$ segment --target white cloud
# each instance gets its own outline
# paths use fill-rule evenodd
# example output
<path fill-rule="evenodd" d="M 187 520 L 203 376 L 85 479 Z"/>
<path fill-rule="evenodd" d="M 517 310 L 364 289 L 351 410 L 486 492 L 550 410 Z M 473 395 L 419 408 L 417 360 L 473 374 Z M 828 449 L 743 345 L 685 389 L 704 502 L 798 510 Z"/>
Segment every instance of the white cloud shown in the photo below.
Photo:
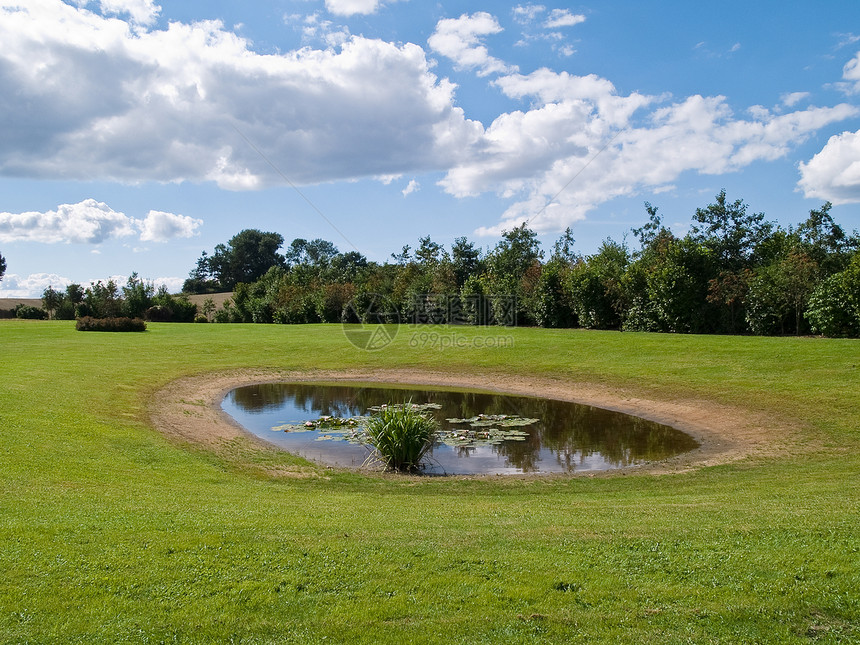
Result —
<path fill-rule="evenodd" d="M 420 184 L 414 179 L 409 181 L 407 186 L 403 189 L 402 193 L 404 197 L 405 197 L 414 192 L 420 190 Z"/>
<path fill-rule="evenodd" d="M 510 98 L 530 98 L 533 108 L 501 115 L 489 126 L 471 158 L 451 169 L 439 184 L 448 192 L 461 197 L 491 191 L 515 200 L 496 225 L 480 228 L 476 233 L 492 235 L 526 221 L 539 232 L 558 230 L 584 217 L 589 210 L 616 197 L 672 185 L 682 173 L 721 174 L 738 170 L 755 161 L 778 159 L 823 126 L 857 115 L 858 108 L 844 104 L 829 108 L 814 108 L 778 115 L 759 109 L 752 120 L 735 118 L 724 97 L 692 96 L 668 105 L 659 105 L 666 99 L 635 94 L 619 95 L 610 81 L 593 75 L 581 77 L 542 69 L 528 75 L 508 75 L 494 82 Z"/>
<path fill-rule="evenodd" d="M 527 24 L 533 22 L 538 16 L 546 11 L 545 5 L 528 4 L 526 5 L 518 5 L 513 10 L 514 19 L 521 24 Z"/>
<path fill-rule="evenodd" d="M 129 15 L 132 21 L 141 25 L 149 25 L 155 22 L 161 10 L 160 6 L 154 4 L 153 0 L 99 0 L 101 10 L 106 14 L 121 15 L 125 14 Z"/>
<path fill-rule="evenodd" d="M 860 92 L 860 52 L 858 52 L 856 56 L 847 63 L 845 65 L 843 69 L 843 78 L 849 82 L 851 90 L 854 93 Z"/>
<path fill-rule="evenodd" d="M 69 278 L 49 273 L 38 273 L 27 276 L 22 276 L 15 274 L 6 274 L 0 282 L 0 298 L 40 298 L 45 289 L 49 286 L 56 290 L 61 290 L 73 282 Z"/>
<path fill-rule="evenodd" d="M 143 221 L 139 222 L 139 227 L 141 231 L 140 241 L 166 242 L 175 238 L 189 238 L 198 234 L 197 229 L 203 224 L 202 220 L 182 215 L 165 212 L 151 210 Z"/>
<path fill-rule="evenodd" d="M 0 242 L 35 241 L 49 243 L 67 242 L 72 243 L 99 244 L 111 238 L 130 236 L 135 233 L 134 220 L 119 212 L 115 211 L 104 203 L 90 198 L 76 204 L 65 204 L 58 206 L 57 210 L 44 212 L 0 213 Z"/>
<path fill-rule="evenodd" d="M 110 239 L 133 236 L 139 232 L 141 241 L 165 242 L 176 237 L 192 237 L 202 224 L 202 220 L 160 211 L 150 211 L 143 220 L 134 219 L 114 210 L 105 203 L 90 199 L 74 204 L 61 204 L 56 210 L 44 212 L 0 213 L 0 242 L 23 242 L 100 244 Z"/>
<path fill-rule="evenodd" d="M 151 280 L 157 289 L 162 286 L 166 288 L 168 292 L 173 294 L 180 293 L 186 278 L 178 277 L 162 277 Z"/>
<path fill-rule="evenodd" d="M 572 14 L 568 9 L 553 9 L 544 25 L 546 28 L 551 29 L 574 26 L 586 21 L 586 17 L 581 14 Z"/>
<path fill-rule="evenodd" d="M 853 203 L 860 202 L 860 131 L 855 132 L 845 132 L 831 137 L 823 149 L 808 162 L 799 164 L 801 178 L 798 184 L 806 197 L 812 197 L 830 201 L 836 204 Z"/>
<path fill-rule="evenodd" d="M 309 47 L 281 54 L 256 54 L 250 43 L 217 21 L 171 22 L 161 30 L 108 18 L 57 0 L 0 0 L 0 114 L 0 176 L 143 182 L 212 181 L 227 189 L 248 190 L 291 182 L 303 184 L 371 177 L 385 179 L 443 171 L 443 188 L 457 197 L 493 191 L 514 201 L 498 226 L 528 218 L 539 231 L 561 228 L 612 197 L 672 186 L 683 173 L 719 174 L 738 170 L 755 161 L 780 158 L 820 128 L 859 113 L 850 105 L 792 111 L 803 93 L 787 94 L 772 111 L 756 105 L 738 118 L 724 97 L 659 97 L 619 93 L 608 79 L 542 70 L 523 75 L 489 53 L 485 40 L 503 30 L 495 16 L 482 12 L 439 21 L 428 43 L 435 52 L 480 75 L 500 74 L 492 83 L 510 99 L 522 101 L 523 108 L 499 115 L 488 127 L 467 119 L 455 102 L 456 85 L 431 73 L 434 65 L 422 47 L 352 36 L 317 18 L 301 25 L 325 41 L 324 49 Z M 181 215 L 163 214 L 136 220 L 92 200 L 46 213 L 0 214 L 0 235 L 10 239 L 95 242 L 138 233 L 143 241 L 194 234 L 199 223 Z M 802 169 L 812 191 L 837 184 L 853 186 L 853 170 L 845 155 L 829 145 Z M 549 20 L 571 21 L 574 13 L 551 13 L 541 4 L 515 7 L 513 16 L 561 48 L 565 43 L 542 27 Z M 844 82 L 860 89 L 860 53 L 844 68 Z M 816 175 L 817 168 L 838 155 L 842 170 Z M 340 2 L 337 11 L 378 8 L 379 2 L 359 4 Z M 122 7 L 154 7 L 154 3 L 126 1 Z"/>
<path fill-rule="evenodd" d="M 516 69 L 489 55 L 487 47 L 482 44 L 482 37 L 499 33 L 503 30 L 494 16 L 485 12 L 478 12 L 471 15 L 464 14 L 455 19 L 443 19 L 438 22 L 435 30 L 428 40 L 428 44 L 436 52 L 453 60 L 458 69 L 477 69 L 478 76 L 484 76 L 494 73 L 508 73 Z"/>
<path fill-rule="evenodd" d="M 838 41 L 836 45 L 836 49 L 840 49 L 844 47 L 852 45 L 860 40 L 860 35 L 856 35 L 849 32 L 850 33 L 837 34 L 838 38 Z"/>
<path fill-rule="evenodd" d="M 808 92 L 793 92 L 781 95 L 780 99 L 783 106 L 788 107 L 793 107 L 802 101 L 810 97 L 812 95 Z"/>
<path fill-rule="evenodd" d="M 332 21 L 321 19 L 319 13 L 316 13 L 305 16 L 301 21 L 302 25 L 301 29 L 303 41 L 307 43 L 315 40 L 319 40 L 323 42 L 330 48 L 342 46 L 350 39 L 351 35 L 348 27 L 335 25 Z M 301 18 L 299 15 L 294 18 Z"/>
<path fill-rule="evenodd" d="M 377 11 L 381 3 L 377 0 L 325 0 L 326 9 L 331 13 L 336 15 L 349 16 L 357 14 L 372 14 Z"/>
<path fill-rule="evenodd" d="M 56 0 L 0 0 L 0 70 L 0 111 L 5 116 L 0 123 L 0 175 L 51 178 L 125 181 L 214 181 L 224 188 L 244 190 L 286 183 L 267 160 L 296 184 L 445 169 L 480 135 L 479 124 L 466 120 L 461 109 L 454 105 L 454 85 L 431 74 L 432 65 L 420 47 L 353 36 L 336 50 L 306 48 L 282 54 L 258 55 L 247 41 L 214 20 L 188 24 L 172 21 L 165 29 L 133 29 L 121 20 L 109 19 Z"/>

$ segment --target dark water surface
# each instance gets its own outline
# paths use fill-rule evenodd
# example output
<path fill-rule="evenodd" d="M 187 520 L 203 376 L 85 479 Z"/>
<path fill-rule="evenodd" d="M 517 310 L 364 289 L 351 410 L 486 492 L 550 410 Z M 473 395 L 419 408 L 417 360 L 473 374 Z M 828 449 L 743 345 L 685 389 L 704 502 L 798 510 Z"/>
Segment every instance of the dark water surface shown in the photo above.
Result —
<path fill-rule="evenodd" d="M 414 404 L 434 403 L 442 408 L 426 411 L 439 421 L 443 430 L 468 425 L 447 423 L 450 418 L 465 419 L 480 415 L 512 415 L 539 420 L 518 429 L 527 433 L 525 440 L 506 440 L 496 445 L 454 446 L 437 443 L 430 454 L 425 472 L 433 474 L 506 474 L 599 471 L 662 460 L 696 448 L 699 444 L 689 435 L 665 425 L 621 413 L 563 401 L 493 393 L 385 386 L 375 383 L 275 383 L 240 387 L 228 393 L 221 406 L 225 411 L 251 433 L 286 450 L 306 458 L 332 465 L 358 467 L 364 464 L 370 451 L 368 447 L 343 441 L 320 440 L 327 431 L 286 432 L 272 428 L 286 424 L 299 424 L 326 416 L 346 418 L 366 415 L 371 406 L 410 402 Z"/>

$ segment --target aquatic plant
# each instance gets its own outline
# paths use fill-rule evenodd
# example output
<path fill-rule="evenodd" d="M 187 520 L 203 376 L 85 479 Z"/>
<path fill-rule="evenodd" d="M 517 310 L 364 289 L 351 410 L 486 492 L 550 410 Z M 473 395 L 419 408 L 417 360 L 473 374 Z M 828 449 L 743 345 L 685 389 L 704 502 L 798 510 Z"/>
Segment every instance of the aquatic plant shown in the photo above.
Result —
<path fill-rule="evenodd" d="M 387 468 L 403 472 L 415 471 L 419 469 L 422 461 L 436 440 L 439 428 L 438 423 L 409 402 L 403 405 L 391 405 L 382 407 L 372 415 L 365 426 L 365 438 L 368 444 L 372 446 L 375 452 L 375 458 L 384 463 Z"/>

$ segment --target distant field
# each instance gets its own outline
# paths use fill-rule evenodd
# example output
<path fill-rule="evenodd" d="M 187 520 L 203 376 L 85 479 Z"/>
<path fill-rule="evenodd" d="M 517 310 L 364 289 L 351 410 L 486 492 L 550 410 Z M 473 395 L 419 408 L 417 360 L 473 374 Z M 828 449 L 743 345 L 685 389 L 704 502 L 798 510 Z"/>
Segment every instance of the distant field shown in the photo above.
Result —
<path fill-rule="evenodd" d="M 198 306 L 198 311 L 201 311 L 202 305 L 206 300 L 211 298 L 216 306 L 216 310 L 222 308 L 225 301 L 232 297 L 232 292 L 224 292 L 226 293 L 206 294 L 197 294 L 189 296 L 189 300 Z"/>
<path fill-rule="evenodd" d="M 41 307 L 42 303 L 41 299 L 32 299 L 10 298 L 0 298 L 0 309 L 14 309 L 19 304 L 29 305 L 30 306 Z"/>
<path fill-rule="evenodd" d="M 351 346 L 338 325 L 177 325 L 152 323 L 144 334 L 76 333 L 73 323 L 4 320 L 0 330 L 0 643 L 232 642 L 253 643 L 860 643 L 860 340 L 669 335 L 534 329 L 442 328 L 436 331 L 463 339 L 457 346 L 418 347 L 406 328 L 381 352 L 365 352 Z M 338 472 L 234 438 L 217 451 L 175 443 L 154 429 L 149 417 L 155 394 L 177 378 L 255 370 L 380 370 L 463 376 L 492 385 L 508 378 L 541 378 L 563 385 L 594 384 L 626 397 L 732 406 L 770 420 L 764 429 L 778 445 L 791 435 L 790 450 L 672 475 L 629 474 L 608 477 L 424 478 Z M 512 339 L 502 347 L 474 341 L 499 332 Z M 188 397 L 187 414 L 206 407 L 208 400 Z"/>

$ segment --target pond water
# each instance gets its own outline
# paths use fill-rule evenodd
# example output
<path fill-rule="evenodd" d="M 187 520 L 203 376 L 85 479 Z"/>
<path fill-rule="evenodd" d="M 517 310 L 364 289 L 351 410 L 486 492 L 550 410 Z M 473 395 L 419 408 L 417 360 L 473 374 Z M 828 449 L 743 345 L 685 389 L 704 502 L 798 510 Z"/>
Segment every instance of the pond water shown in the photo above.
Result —
<path fill-rule="evenodd" d="M 223 410 L 254 435 L 305 458 L 336 466 L 359 467 L 365 464 L 372 449 L 358 442 L 362 423 L 379 406 L 411 403 L 438 420 L 443 433 L 429 455 L 424 472 L 431 474 L 506 474 L 599 471 L 658 461 L 695 449 L 699 445 L 691 436 L 668 426 L 625 414 L 584 405 L 548 399 L 483 392 L 457 391 L 361 383 L 270 383 L 240 387 L 228 393 L 222 403 Z"/>

